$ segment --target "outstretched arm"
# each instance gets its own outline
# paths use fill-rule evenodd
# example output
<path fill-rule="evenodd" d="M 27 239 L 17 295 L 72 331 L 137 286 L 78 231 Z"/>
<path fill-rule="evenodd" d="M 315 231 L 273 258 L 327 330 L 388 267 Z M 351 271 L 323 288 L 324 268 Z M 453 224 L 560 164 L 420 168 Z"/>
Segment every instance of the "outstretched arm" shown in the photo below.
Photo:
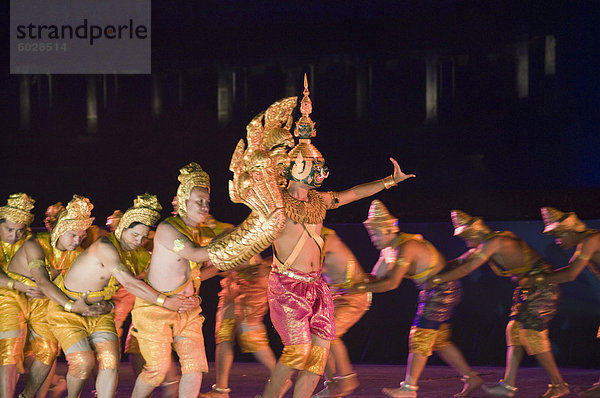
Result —
<path fill-rule="evenodd" d="M 401 169 L 397 162 L 394 158 L 390 158 L 394 168 L 393 174 L 384 178 L 355 186 L 349 189 L 331 194 L 330 198 L 324 198 L 329 208 L 335 208 L 355 201 L 364 198 L 374 195 L 384 189 L 388 189 L 407 179 L 415 177 L 415 174 L 405 174 Z"/>
<path fill-rule="evenodd" d="M 426 289 L 430 289 L 440 284 L 459 279 L 469 274 L 487 262 L 497 249 L 499 244 L 499 239 L 493 239 L 484 243 L 480 244 L 478 248 L 470 252 L 463 264 L 445 273 L 436 275 L 426 282 Z"/>
<path fill-rule="evenodd" d="M 409 250 L 402 248 L 398 254 L 397 258 L 390 260 L 394 262 L 394 265 L 387 273 L 384 277 L 370 282 L 361 282 L 354 285 L 351 289 L 352 292 L 369 292 L 380 293 L 389 291 L 397 288 L 400 284 L 410 265 L 413 261 L 414 256 L 411 250 Z"/>
<path fill-rule="evenodd" d="M 552 273 L 541 276 L 546 283 L 559 283 L 570 282 L 576 279 L 585 267 L 589 264 L 590 260 L 596 251 L 600 249 L 600 235 L 590 238 L 579 244 L 569 263 L 569 265 L 556 270 Z M 526 281 L 530 284 L 531 284 L 531 281 Z"/>

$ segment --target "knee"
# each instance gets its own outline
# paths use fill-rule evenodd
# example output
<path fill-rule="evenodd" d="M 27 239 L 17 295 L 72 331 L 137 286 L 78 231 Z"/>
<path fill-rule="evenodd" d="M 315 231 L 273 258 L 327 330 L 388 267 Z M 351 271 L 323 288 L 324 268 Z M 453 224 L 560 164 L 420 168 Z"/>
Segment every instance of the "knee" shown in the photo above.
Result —
<path fill-rule="evenodd" d="M 306 361 L 304 369 L 318 375 L 322 375 L 324 372 L 329 352 L 328 348 L 315 345 L 312 345 L 309 355 Z"/>
<path fill-rule="evenodd" d="M 303 343 L 305 344 L 289 345 L 285 346 L 283 350 L 282 354 L 280 358 L 280 362 L 284 365 L 289 367 L 293 369 L 300 370 L 304 369 L 305 365 L 310 354 L 312 344 L 308 343 Z"/>
<path fill-rule="evenodd" d="M 215 343 L 218 344 L 227 341 L 234 341 L 235 336 L 236 324 L 236 318 L 226 318 L 221 321 L 216 327 L 215 332 Z"/>
<path fill-rule="evenodd" d="M 240 349 L 243 353 L 250 353 L 259 351 L 268 348 L 269 344 L 267 335 L 266 331 L 263 327 L 241 333 L 238 338 Z"/>
<path fill-rule="evenodd" d="M 118 367 L 120 354 L 119 349 L 118 342 L 114 340 L 109 341 L 97 342 L 94 347 L 98 361 L 98 366 L 99 370 L 112 369 L 117 369 Z"/>
<path fill-rule="evenodd" d="M 79 351 L 66 354 L 66 358 L 68 362 L 68 375 L 78 379 L 83 380 L 87 379 L 91 372 L 95 364 L 95 356 L 93 351 Z"/>
<path fill-rule="evenodd" d="M 409 340 L 409 352 L 419 354 L 427 357 L 432 355 L 436 336 L 438 331 L 434 329 L 426 329 L 415 327 L 413 326 L 410 331 Z"/>
<path fill-rule="evenodd" d="M 170 360 L 160 363 L 150 364 L 146 363 L 142 372 L 139 377 L 142 381 L 150 386 L 154 387 L 158 387 L 162 383 L 165 378 L 170 366 Z"/>

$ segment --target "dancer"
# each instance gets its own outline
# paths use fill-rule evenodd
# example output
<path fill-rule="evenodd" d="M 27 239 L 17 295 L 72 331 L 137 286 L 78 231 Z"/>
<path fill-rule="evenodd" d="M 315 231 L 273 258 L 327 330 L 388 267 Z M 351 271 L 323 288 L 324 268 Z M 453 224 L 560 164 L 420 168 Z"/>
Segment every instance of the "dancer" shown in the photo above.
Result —
<path fill-rule="evenodd" d="M 311 143 L 311 137 L 315 136 L 314 124 L 309 115 L 313 111 L 305 75 L 304 84 L 304 95 L 300 108 L 302 116 L 296 124 L 295 135 L 300 138 L 299 143 L 288 154 L 289 165 L 285 170 L 285 175 L 289 182 L 283 193 L 286 220 L 283 230 L 273 242 L 274 262 L 269 276 L 268 293 L 271 320 L 285 346 L 264 390 L 263 398 L 279 397 L 285 389 L 289 379 L 295 372 L 299 370 L 294 389 L 294 397 L 310 397 L 324 370 L 331 340 L 335 340 L 335 328 L 333 302 L 329 289 L 320 276 L 323 242 L 320 234 L 326 211 L 372 195 L 414 176 L 403 173 L 395 160 L 390 158 L 394 168 L 393 174 L 385 178 L 360 185 L 341 192 L 315 192 L 329 174 L 322 155 Z M 265 118 L 271 114 L 291 114 L 270 108 L 265 113 Z M 280 102 L 288 106 L 296 103 L 287 99 Z M 265 129 L 271 125 L 265 121 Z"/>
<path fill-rule="evenodd" d="M 158 212 L 161 208 L 155 196 L 146 194 L 138 197 L 134 202 L 134 206 L 125 213 L 114 233 L 98 240 L 80 254 L 65 274 L 58 277 L 55 282 L 63 295 L 49 298 L 53 300 L 49 305 L 48 320 L 52 331 L 64 350 L 68 363 L 67 384 L 69 398 L 78 397 L 89 374 L 98 360 L 98 374 L 96 380 L 96 391 L 99 397 L 112 397 L 116 391 L 119 356 L 119 347 L 113 313 L 96 316 L 80 315 L 71 311 L 81 298 L 93 305 L 110 299 L 121 284 L 131 292 L 148 300 L 157 300 L 162 296 L 133 275 L 126 264 L 132 264 L 137 260 L 136 251 L 152 225 L 161 217 Z M 90 216 L 92 206 L 87 198 L 75 197 L 73 201 L 67 205 L 67 210 L 59 218 L 57 226 L 64 222 L 65 227 L 90 223 L 94 220 Z M 176 310 L 184 310 L 198 305 L 198 300 L 179 297 L 171 297 L 160 301 L 164 306 Z M 57 237 L 52 234 L 53 244 Z"/>
<path fill-rule="evenodd" d="M 567 266 L 556 270 L 552 273 L 539 275 L 535 277 L 526 277 L 520 280 L 520 285 L 526 288 L 530 288 L 534 285 L 540 283 L 563 283 L 575 280 L 586 266 L 593 272 L 595 276 L 600 278 L 600 271 L 598 267 L 600 263 L 600 231 L 588 228 L 578 217 L 575 213 L 565 213 L 550 207 L 541 207 L 541 213 L 545 227 L 543 232 L 554 237 L 556 244 L 566 250 L 576 247 L 575 252 Z M 583 392 L 582 396 L 588 398 L 600 397 L 600 380 L 589 389 Z M 597 335 L 600 339 L 600 328 Z"/>
<path fill-rule="evenodd" d="M 456 369 L 462 377 L 464 385 L 462 391 L 454 395 L 455 398 L 468 396 L 483 383 L 483 379 L 469 366 L 461 352 L 450 340 L 451 332 L 450 323 L 454 309 L 463 296 L 460 281 L 453 281 L 437 285 L 431 289 L 425 289 L 425 281 L 449 268 L 444 258 L 429 241 L 424 240 L 422 236 L 400 232 L 397 219 L 392 216 L 381 201 L 375 199 L 370 206 L 368 217 L 364 224 L 375 247 L 381 251 L 379 259 L 371 272 L 377 277 L 374 281 L 355 284 L 352 289 L 355 291 L 384 292 L 398 288 L 403 278 L 412 279 L 419 290 L 418 309 L 410 331 L 409 342 L 409 353 L 405 378 L 398 388 L 384 388 L 383 393 L 388 396 L 399 398 L 417 397 L 418 382 L 429 358 L 435 350 L 444 361 Z"/>
<path fill-rule="evenodd" d="M 320 233 L 324 240 L 322 275 L 329 287 L 333 297 L 336 338 L 331 342 L 330 350 L 325 370 L 326 377 L 325 388 L 315 395 L 319 397 L 339 397 L 350 395 L 359 385 L 358 378 L 352 367 L 347 349 L 342 338 L 351 327 L 359 321 L 369 308 L 371 303 L 371 292 L 354 293 L 347 291 L 353 284 L 364 281 L 367 277 L 353 253 L 337 234 L 334 230 L 323 227 Z"/>
<path fill-rule="evenodd" d="M 251 259 L 247 265 L 238 267 L 234 270 L 228 271 L 220 282 L 222 288 L 219 294 L 219 302 L 216 316 L 215 333 L 216 353 L 215 351 L 216 382 L 211 391 L 200 396 L 204 398 L 216 397 L 221 398 L 228 398 L 230 390 L 228 386 L 230 370 L 234 359 L 234 345 L 236 338 L 243 353 L 252 353 L 254 357 L 270 371 L 275 367 L 276 359 L 270 347 L 265 326 L 263 320 L 268 308 L 267 299 L 267 277 L 270 265 L 270 261 L 262 259 L 261 255 L 257 255 Z"/>
<path fill-rule="evenodd" d="M 489 396 L 514 397 L 518 389 L 515 387 L 518 368 L 525 351 L 530 355 L 533 355 L 549 376 L 551 383 L 542 398 L 555 398 L 568 395 L 570 390 L 568 384 L 562 379 L 553 355 L 548 334 L 548 324 L 556 313 L 559 296 L 559 286 L 544 281 L 544 275 L 552 272 L 552 267 L 533 249 L 525 242 L 510 231 L 491 231 L 481 218 L 471 216 L 459 210 L 452 210 L 451 215 L 454 229 L 454 235 L 462 238 L 470 249 L 457 260 L 461 265 L 448 272 L 431 277 L 427 285 L 434 287 L 463 277 L 487 262 L 498 276 L 511 277 L 518 280 L 524 277 L 533 277 L 541 282 L 528 289 L 517 286 L 514 291 L 510 319 L 506 328 L 507 353 L 505 375 L 495 386 L 483 388 Z"/>
<path fill-rule="evenodd" d="M 34 216 L 31 212 L 35 202 L 30 196 L 24 193 L 17 193 L 9 195 L 6 206 L 0 207 L 0 248 L 2 252 L 0 258 L 0 316 L 3 320 L 0 324 L 0 381 L 0 398 L 12 398 L 15 392 L 17 377 L 17 371 L 23 371 L 23 348 L 26 336 L 26 326 L 21 322 L 19 317 L 20 309 L 15 302 L 18 297 L 32 290 L 38 293 L 37 289 L 28 286 L 6 275 L 8 265 L 17 251 L 31 236 L 29 228 Z"/>

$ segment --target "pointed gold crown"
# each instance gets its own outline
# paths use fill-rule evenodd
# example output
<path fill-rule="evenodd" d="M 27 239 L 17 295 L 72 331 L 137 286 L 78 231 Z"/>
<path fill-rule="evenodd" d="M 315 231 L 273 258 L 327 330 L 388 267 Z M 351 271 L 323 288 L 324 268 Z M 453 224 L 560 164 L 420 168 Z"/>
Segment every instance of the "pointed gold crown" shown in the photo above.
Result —
<path fill-rule="evenodd" d="M 6 219 L 16 223 L 21 223 L 29 226 L 34 219 L 34 215 L 30 212 L 34 207 L 35 200 L 26 194 L 24 193 L 15 193 L 8 196 L 7 205 L 0 207 L 0 219 Z"/>
<path fill-rule="evenodd" d="M 118 225 L 115 230 L 115 237 L 120 241 L 122 234 L 122 232 L 134 222 L 138 222 L 151 228 L 160 218 L 160 212 L 162 208 L 156 196 L 148 193 L 139 196 L 134 201 L 134 206 L 128 209 L 123 215 L 119 221 Z"/>
<path fill-rule="evenodd" d="M 398 219 L 392 216 L 383 203 L 379 199 L 374 199 L 371 204 L 368 213 L 368 218 L 363 223 L 367 229 L 379 230 L 385 233 L 390 233 L 399 232 Z"/>
<path fill-rule="evenodd" d="M 576 214 L 572 212 L 566 213 L 551 207 L 543 207 L 540 209 L 545 227 L 543 232 L 546 233 L 561 231 L 571 231 L 582 232 L 586 229 L 586 225 L 580 220 Z"/>
<path fill-rule="evenodd" d="M 324 160 L 323 156 L 311 142 L 311 138 L 316 136 L 316 131 L 314 127 L 315 123 L 310 116 L 312 112 L 312 102 L 309 96 L 308 83 L 306 74 L 304 74 L 304 84 L 303 97 L 300 106 L 301 117 L 296 123 L 296 127 L 294 131 L 294 136 L 299 138 L 299 142 L 289 153 L 290 162 L 301 161 L 305 159 L 310 160 L 318 160 L 323 162 Z"/>
<path fill-rule="evenodd" d="M 58 220 L 60 213 L 66 209 L 62 203 L 62 202 L 58 202 L 48 207 L 45 213 L 46 216 L 44 220 L 44 224 L 49 233 L 52 231 Z"/>
<path fill-rule="evenodd" d="M 94 217 L 91 217 L 91 212 L 94 206 L 90 202 L 88 198 L 77 195 L 73 195 L 73 199 L 67 204 L 66 209 L 59 213 L 57 222 L 51 232 L 51 243 L 53 247 L 56 247 L 56 243 L 63 234 L 68 231 L 75 231 L 86 230 L 93 224 Z"/>
<path fill-rule="evenodd" d="M 120 220 L 124 214 L 121 210 L 117 209 L 111 215 L 107 217 L 105 225 L 109 227 L 110 231 L 113 232 L 115 231 L 118 225 Z"/>
<path fill-rule="evenodd" d="M 192 162 L 180 169 L 180 175 L 177 177 L 180 182 L 177 192 L 178 213 L 181 217 L 185 217 L 187 213 L 187 208 L 186 203 L 190 196 L 192 189 L 197 186 L 207 189 L 210 193 L 210 179 L 208 174 L 203 170 L 201 166 L 194 162 Z"/>
<path fill-rule="evenodd" d="M 478 233 L 480 232 L 484 234 L 491 232 L 489 228 L 485 224 L 481 218 L 477 217 L 473 217 L 466 213 L 460 210 L 451 210 L 451 217 L 454 228 L 454 236 L 458 236 L 464 233 L 467 229 L 473 232 Z"/>

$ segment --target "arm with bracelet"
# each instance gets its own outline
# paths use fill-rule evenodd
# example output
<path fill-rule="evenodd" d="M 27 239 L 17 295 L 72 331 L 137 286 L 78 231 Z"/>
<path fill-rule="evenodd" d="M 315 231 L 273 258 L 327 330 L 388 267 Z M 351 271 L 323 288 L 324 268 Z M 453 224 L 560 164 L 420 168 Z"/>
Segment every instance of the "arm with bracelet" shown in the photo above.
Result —
<path fill-rule="evenodd" d="M 361 282 L 354 285 L 351 290 L 355 292 L 369 292 L 380 293 L 389 291 L 395 289 L 399 286 L 407 272 L 413 260 L 414 254 L 410 248 L 402 247 L 396 257 L 392 259 L 393 264 L 383 278 L 368 282 Z"/>
<path fill-rule="evenodd" d="M 329 198 L 324 194 L 324 199 L 328 205 L 328 209 L 333 209 L 355 201 L 361 199 L 371 196 L 385 189 L 389 189 L 401 182 L 414 177 L 414 174 L 406 174 L 403 172 L 395 159 L 390 158 L 394 168 L 393 174 L 381 179 L 361 184 L 346 190 L 337 192 L 330 192 Z"/>
<path fill-rule="evenodd" d="M 457 263 L 463 262 L 462 264 L 449 271 L 442 274 L 438 274 L 431 278 L 426 284 L 426 289 L 430 289 L 440 284 L 459 279 L 469 274 L 486 263 L 498 248 L 499 240 L 493 239 L 480 244 L 475 250 L 470 250 L 467 259 L 457 261 Z"/>

